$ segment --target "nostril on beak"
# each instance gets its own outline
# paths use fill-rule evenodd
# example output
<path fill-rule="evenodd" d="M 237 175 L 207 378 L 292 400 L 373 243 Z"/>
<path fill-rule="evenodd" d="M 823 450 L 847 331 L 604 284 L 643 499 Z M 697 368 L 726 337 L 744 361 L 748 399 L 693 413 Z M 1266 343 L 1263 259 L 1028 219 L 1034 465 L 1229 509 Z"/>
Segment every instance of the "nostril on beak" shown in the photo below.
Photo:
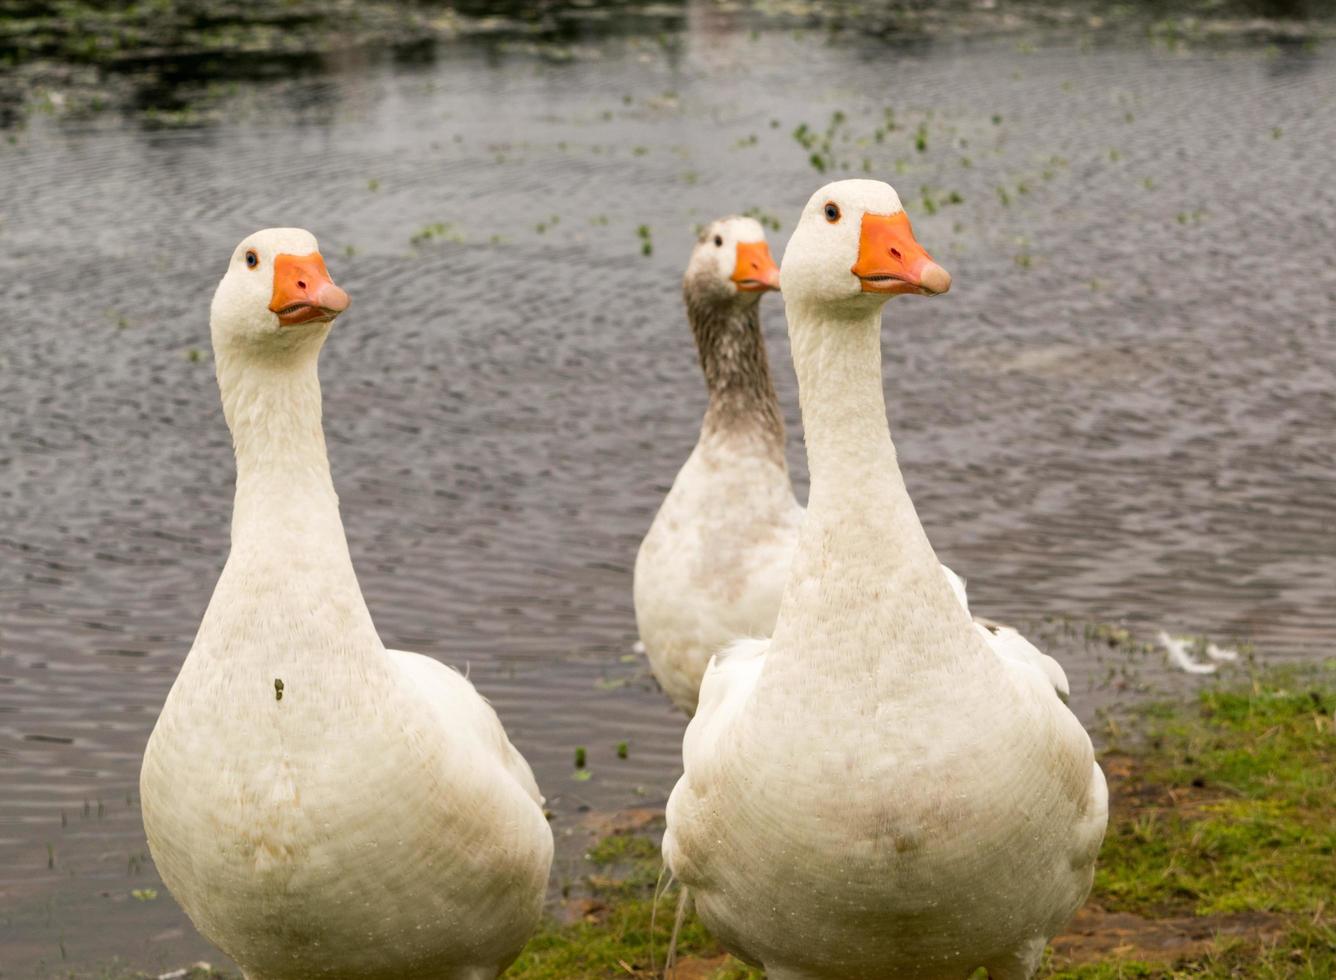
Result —
<path fill-rule="evenodd" d="M 891 248 L 890 253 L 895 259 L 899 260 L 902 258 L 901 254 L 899 250 L 895 248 Z"/>
<path fill-rule="evenodd" d="M 298 288 L 303 289 L 303 290 L 307 288 L 306 284 L 303 280 L 298 280 L 297 284 Z"/>

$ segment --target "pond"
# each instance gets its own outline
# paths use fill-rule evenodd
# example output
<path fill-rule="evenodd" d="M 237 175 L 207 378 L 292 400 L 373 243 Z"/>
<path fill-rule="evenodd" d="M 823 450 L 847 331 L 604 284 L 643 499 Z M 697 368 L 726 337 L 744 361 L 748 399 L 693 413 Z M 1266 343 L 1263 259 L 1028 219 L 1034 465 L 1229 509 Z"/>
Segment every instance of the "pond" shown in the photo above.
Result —
<path fill-rule="evenodd" d="M 328 340 L 321 368 L 330 456 L 355 564 L 384 641 L 466 669 L 538 773 L 560 845 L 553 887 L 579 874 L 582 814 L 663 802 L 679 772 L 683 724 L 634 652 L 631 571 L 639 541 L 695 438 L 706 399 L 679 292 L 697 224 L 746 210 L 766 220 L 777 256 L 806 197 L 832 176 L 871 174 L 898 186 L 922 242 L 955 277 L 948 297 L 890 303 L 883 334 L 889 411 L 908 485 L 938 554 L 968 580 L 976 611 L 1032 629 L 1065 664 L 1078 713 L 1093 731 L 1119 703 L 1190 683 L 1144 647 L 1162 630 L 1252 647 L 1266 661 L 1317 659 L 1336 632 L 1336 398 L 1336 196 L 1330 138 L 1336 130 L 1336 50 L 1321 38 L 1251 29 L 1105 36 L 1085 14 L 1064 25 L 860 29 L 694 1 L 536 32 L 497 28 L 409 46 L 370 46 L 235 71 L 203 104 L 131 101 L 102 113 L 37 112 L 0 134 L 0 407 L 0 929 L 5 977 L 53 974 L 118 960 L 149 970 L 224 959 L 194 932 L 154 874 L 136 807 L 140 754 L 226 557 L 234 469 L 209 355 L 208 300 L 236 241 L 261 226 L 300 224 L 316 232 L 332 273 L 355 300 Z M 800 499 L 806 476 L 781 300 L 762 305 Z M 575 747 L 587 747 L 589 779 L 575 779 Z"/>

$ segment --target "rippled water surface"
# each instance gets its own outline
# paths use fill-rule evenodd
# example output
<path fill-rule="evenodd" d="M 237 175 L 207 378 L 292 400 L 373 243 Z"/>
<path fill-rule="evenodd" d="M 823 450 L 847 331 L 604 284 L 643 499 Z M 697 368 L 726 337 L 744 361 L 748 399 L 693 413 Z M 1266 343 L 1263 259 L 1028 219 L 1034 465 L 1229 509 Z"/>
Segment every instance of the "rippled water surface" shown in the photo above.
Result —
<path fill-rule="evenodd" d="M 679 298 L 679 277 L 698 222 L 751 207 L 779 220 L 777 254 L 801 205 L 826 176 L 870 171 L 900 188 L 921 240 L 956 277 L 949 297 L 891 302 L 883 335 L 891 420 L 910 489 L 940 555 L 968 578 L 977 610 L 1025 625 L 1068 616 L 1078 626 L 1042 630 L 1073 678 L 1074 704 L 1092 728 L 1103 706 L 1168 681 L 1159 660 L 1081 641 L 1082 622 L 1121 622 L 1146 641 L 1163 629 L 1253 644 L 1264 659 L 1316 659 L 1331 652 L 1336 557 L 1336 247 L 1336 58 L 1330 45 L 1256 44 L 1208 49 L 1053 40 L 829 41 L 825 32 L 750 31 L 711 7 L 693 5 L 673 38 L 615 36 L 550 51 L 476 42 L 440 46 L 410 62 L 358 54 L 320 74 L 241 89 L 218 124 L 179 130 L 37 119 L 0 149 L 0 904 L 0 976 L 25 976 L 119 958 L 147 969 L 221 957 L 198 937 L 155 878 L 135 801 L 140 753 L 226 557 L 233 466 L 208 352 L 207 301 L 236 241 L 259 226 L 299 223 L 316 231 L 332 272 L 356 299 L 322 356 L 326 431 L 354 560 L 385 641 L 468 669 L 538 773 L 563 839 L 586 809 L 661 804 L 677 776 L 682 724 L 632 653 L 631 569 L 639 540 L 694 439 L 705 397 Z M 800 495 L 806 477 L 780 300 L 763 302 Z M 575 746 L 587 746 L 592 780 L 572 779 Z M 578 872 L 568 844 L 556 878 Z"/>

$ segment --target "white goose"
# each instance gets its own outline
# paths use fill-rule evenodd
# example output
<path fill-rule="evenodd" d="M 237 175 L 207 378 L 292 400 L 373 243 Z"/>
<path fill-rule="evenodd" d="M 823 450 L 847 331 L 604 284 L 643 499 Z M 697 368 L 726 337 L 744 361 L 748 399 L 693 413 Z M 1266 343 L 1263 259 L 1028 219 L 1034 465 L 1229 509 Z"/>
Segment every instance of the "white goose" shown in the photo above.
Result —
<path fill-rule="evenodd" d="M 679 472 L 638 551 L 634 577 L 634 602 L 639 633 L 654 675 L 673 703 L 689 715 L 695 713 L 700 684 L 711 657 L 735 640 L 771 635 L 805 511 L 794 497 L 784 453 L 784 428 L 760 325 L 759 300 L 765 291 L 779 289 L 779 275 L 760 224 L 749 217 L 729 217 L 712 222 L 702 233 L 692 253 L 683 282 L 684 300 L 710 398 L 695 448 Z M 1011 628 L 980 619 L 975 626 L 998 652 L 1041 671 L 1065 700 L 1069 684 L 1060 666 Z M 968 608 L 964 581 L 945 565 L 941 566 L 961 604 Z"/>
<path fill-rule="evenodd" d="M 778 289 L 779 271 L 771 256 L 760 224 L 751 218 L 729 217 L 714 222 L 703 231 L 692 253 L 683 282 L 685 305 L 710 395 L 697 446 L 679 472 L 638 552 L 634 578 L 634 600 L 638 629 L 654 675 L 675 705 L 690 715 L 695 709 L 700 681 L 711 656 L 735 639 L 771 633 L 803 513 L 793 494 L 784 453 L 784 427 L 760 327 L 759 300 L 765 291 Z"/>
<path fill-rule="evenodd" d="M 240 243 L 212 302 L 211 329 L 224 412 L 235 443 L 237 470 L 232 549 L 192 647 L 149 740 L 141 775 L 142 810 L 150 847 L 161 877 L 201 932 L 239 963 L 248 980 L 296 980 L 300 978 L 475 980 L 494 977 L 516 957 L 540 918 L 553 842 L 530 768 L 509 742 L 495 713 L 460 674 L 428 658 L 382 647 L 353 571 L 333 488 L 322 430 L 317 358 L 334 317 L 348 305 L 347 295 L 330 280 L 313 236 L 301 229 L 269 229 Z"/>
<path fill-rule="evenodd" d="M 710 666 L 684 744 L 685 772 L 670 798 L 663 855 L 672 871 L 688 888 L 703 921 L 730 949 L 777 980 L 960 980 L 982 965 L 994 980 L 1023 980 L 1033 975 L 1047 940 L 1068 920 L 1088 892 L 1107 817 L 1107 790 L 1088 737 L 1041 672 L 993 651 L 952 593 L 905 490 L 886 421 L 878 327 L 888 295 L 944 292 L 951 279 L 917 244 L 895 191 L 878 181 L 835 182 L 811 197 L 786 252 L 782 277 L 811 470 L 811 497 L 772 640 L 739 642 Z"/>

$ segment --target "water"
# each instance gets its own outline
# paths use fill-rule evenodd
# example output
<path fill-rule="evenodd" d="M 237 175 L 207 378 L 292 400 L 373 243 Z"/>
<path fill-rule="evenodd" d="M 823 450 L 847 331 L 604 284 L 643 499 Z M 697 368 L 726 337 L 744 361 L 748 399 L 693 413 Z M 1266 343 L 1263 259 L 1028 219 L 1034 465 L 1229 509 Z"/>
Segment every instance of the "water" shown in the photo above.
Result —
<path fill-rule="evenodd" d="M 1329 657 L 1336 575 L 1335 223 L 1329 135 L 1336 130 L 1336 54 L 1328 44 L 1085 44 L 1080 36 L 921 38 L 902 44 L 813 30 L 759 30 L 726 8 L 690 3 L 672 36 L 591 32 L 554 49 L 502 41 L 447 43 L 406 61 L 369 51 L 326 62 L 326 71 L 241 87 L 212 125 L 179 129 L 38 117 L 0 149 L 0 401 L 6 421 L 0 461 L 0 976 L 30 976 L 119 959 L 149 970 L 222 957 L 195 934 L 154 875 L 137 817 L 140 751 L 191 640 L 226 553 L 233 467 L 208 353 L 207 301 L 236 241 L 257 227 L 298 223 L 316 231 L 332 273 L 355 299 L 323 355 L 326 431 L 354 561 L 385 642 L 467 668 L 539 775 L 562 847 L 555 882 L 578 876 L 582 811 L 662 804 L 678 773 L 682 724 L 634 656 L 630 579 L 637 543 L 694 439 L 705 398 L 678 291 L 695 224 L 751 207 L 780 219 L 777 255 L 803 202 L 823 181 L 792 131 L 833 129 L 831 174 L 870 171 L 900 188 L 921 240 L 955 276 L 948 298 L 890 303 L 885 332 L 889 411 L 910 490 L 940 555 L 967 578 L 978 611 L 1037 629 L 1045 618 L 1124 622 L 1142 640 L 1164 629 L 1253 644 L 1268 661 Z M 1158 659 L 1081 642 L 1077 629 L 1042 629 L 1072 679 L 1075 707 L 1092 728 L 1102 708 L 1172 682 Z M 801 438 L 780 300 L 763 304 L 800 496 L 806 493 Z M 588 746 L 590 781 L 573 780 L 575 746 Z M 897 128 L 875 140 L 891 106 Z"/>

